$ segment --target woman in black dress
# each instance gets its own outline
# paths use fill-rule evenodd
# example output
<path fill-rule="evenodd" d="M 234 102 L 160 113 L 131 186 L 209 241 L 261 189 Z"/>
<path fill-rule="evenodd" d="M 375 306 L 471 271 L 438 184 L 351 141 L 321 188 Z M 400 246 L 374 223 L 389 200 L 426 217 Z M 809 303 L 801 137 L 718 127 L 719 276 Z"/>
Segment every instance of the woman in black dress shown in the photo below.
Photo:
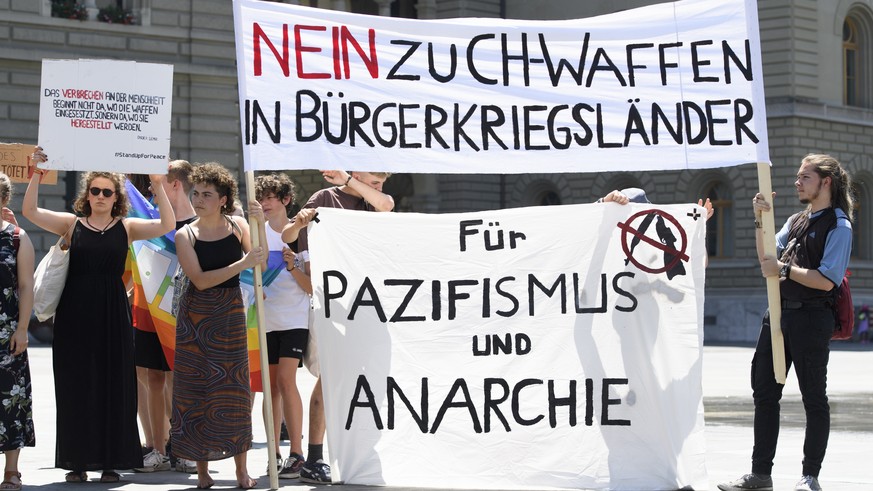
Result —
<path fill-rule="evenodd" d="M 32 415 L 31 383 L 27 351 L 28 339 L 28 328 L 33 302 L 34 248 L 28 236 L 15 224 L 0 219 L 0 286 L 2 290 L 0 297 L 0 401 L 0 452 L 4 452 L 6 461 L 4 476 L 0 490 L 21 490 L 21 476 L 18 470 L 18 458 L 22 447 L 36 445 Z M 0 173 L 0 207 L 6 207 L 11 198 L 12 184 L 6 174 Z"/>
<path fill-rule="evenodd" d="M 122 278 L 126 258 L 131 242 L 160 236 L 174 229 L 175 218 L 161 183 L 163 175 L 150 176 L 161 214 L 160 220 L 126 218 L 128 203 L 121 174 L 106 172 L 87 172 L 82 179 L 82 188 L 73 208 L 82 216 L 37 207 L 40 172 L 38 168 L 26 189 L 22 207 L 24 216 L 39 227 L 68 239 L 70 259 L 67 279 L 54 320 L 53 361 L 57 411 L 57 445 L 55 466 L 71 470 L 66 476 L 66 482 L 81 482 L 87 480 L 86 470 L 102 470 L 101 482 L 117 482 L 120 476 L 113 470 L 143 467 L 142 455 L 136 416 L 136 383 L 131 312 Z M 38 164 L 46 161 L 46 156 L 38 146 L 31 159 Z"/>

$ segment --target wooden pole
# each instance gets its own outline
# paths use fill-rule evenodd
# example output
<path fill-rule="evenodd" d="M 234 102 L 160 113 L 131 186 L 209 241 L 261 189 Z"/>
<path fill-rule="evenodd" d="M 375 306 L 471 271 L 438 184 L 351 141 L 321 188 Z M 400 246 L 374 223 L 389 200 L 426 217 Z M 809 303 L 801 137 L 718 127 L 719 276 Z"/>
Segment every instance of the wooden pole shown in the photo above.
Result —
<path fill-rule="evenodd" d="M 784 354 L 784 341 L 781 329 L 781 300 L 778 276 L 767 277 L 767 289 L 772 347 L 773 368 L 777 383 L 784 385 L 786 380 L 786 364 Z M 766 255 L 776 256 L 774 205 L 772 201 L 772 187 L 769 163 L 758 163 L 759 192 L 771 203 L 770 211 L 762 214 L 763 249 Z"/>
<path fill-rule="evenodd" d="M 278 448 L 275 436 L 275 430 L 273 422 L 273 414 L 266 335 L 264 328 L 265 324 L 263 298 L 263 287 L 261 265 L 257 263 L 254 268 L 254 293 L 258 327 L 259 351 L 264 403 L 264 420 L 267 437 L 268 463 L 268 473 L 271 490 L 278 490 L 279 486 L 274 449 Z M 249 219 L 251 243 L 253 248 L 258 247 L 260 239 L 260 227 L 264 225 L 259 223 L 250 215 Z M 247 171 L 246 178 L 247 196 L 252 200 L 255 195 L 254 171 Z M 262 244 L 266 251 L 268 244 Z"/>

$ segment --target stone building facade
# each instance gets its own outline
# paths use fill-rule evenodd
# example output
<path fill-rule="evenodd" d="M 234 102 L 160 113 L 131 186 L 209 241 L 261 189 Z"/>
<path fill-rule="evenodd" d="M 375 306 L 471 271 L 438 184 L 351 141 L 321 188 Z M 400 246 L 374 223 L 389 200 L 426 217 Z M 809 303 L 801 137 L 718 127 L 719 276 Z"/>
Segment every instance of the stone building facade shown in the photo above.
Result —
<path fill-rule="evenodd" d="M 92 21 L 52 17 L 52 0 L 0 0 L 0 141 L 36 144 L 41 60 L 45 58 L 115 58 L 174 65 L 174 87 L 171 156 L 196 162 L 217 161 L 233 169 L 241 168 L 241 146 L 231 0 L 81 0 Z M 758 0 L 770 147 L 777 225 L 799 208 L 793 193 L 794 176 L 801 158 L 809 152 L 831 153 L 853 173 L 858 201 L 854 254 L 850 265 L 856 306 L 873 301 L 873 65 L 873 0 Z M 749 203 L 757 188 L 757 170 L 753 164 L 731 168 L 678 172 L 575 174 L 466 175 L 396 174 L 385 188 L 395 196 L 399 211 L 456 212 L 524 206 L 591 202 L 614 188 L 643 187 L 655 203 L 693 202 L 702 197 L 712 197 L 718 211 L 708 225 L 709 262 L 706 289 L 705 334 L 707 341 L 751 341 L 756 337 L 765 303 L 765 292 L 755 255 L 753 220 Z M 415 18 L 500 17 L 523 19 L 560 19 L 598 15 L 660 2 L 649 0 L 576 1 L 568 0 L 301 0 L 294 2 L 320 8 Z M 69 208 L 78 177 L 68 172 L 55 187 L 43 187 L 40 205 L 53 209 Z M 101 7 L 120 4 L 134 14 L 134 26 L 94 21 Z M 300 186 L 298 204 L 325 184 L 316 171 L 290 173 Z M 56 239 L 46 234 L 34 233 L 38 256 Z M 313 162 L 313 168 L 332 167 L 329 163 Z"/>

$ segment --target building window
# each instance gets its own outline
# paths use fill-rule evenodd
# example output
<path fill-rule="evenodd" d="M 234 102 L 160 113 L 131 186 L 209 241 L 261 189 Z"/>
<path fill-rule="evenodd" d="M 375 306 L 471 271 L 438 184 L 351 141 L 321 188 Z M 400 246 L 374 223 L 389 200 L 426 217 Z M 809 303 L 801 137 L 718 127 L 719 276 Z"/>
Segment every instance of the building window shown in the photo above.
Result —
<path fill-rule="evenodd" d="M 540 193 L 535 199 L 536 205 L 541 206 L 559 205 L 563 203 L 562 202 L 560 197 L 556 191 L 552 190 L 547 190 Z"/>
<path fill-rule="evenodd" d="M 852 18 L 846 18 L 843 27 L 843 60 L 844 104 L 852 106 L 856 106 L 860 105 L 859 91 L 861 80 L 859 80 L 859 54 L 858 31 L 856 23 Z"/>
<path fill-rule="evenodd" d="M 844 105 L 869 108 L 873 107 L 873 13 L 868 8 L 857 5 L 849 11 L 844 19 L 842 29 L 843 99 Z"/>
<path fill-rule="evenodd" d="M 703 195 L 711 201 L 715 213 L 706 223 L 706 244 L 708 256 L 715 258 L 724 258 L 733 256 L 733 247 L 731 239 L 732 235 L 732 210 L 733 206 L 730 189 L 727 185 L 721 182 L 713 182 L 704 187 Z"/>

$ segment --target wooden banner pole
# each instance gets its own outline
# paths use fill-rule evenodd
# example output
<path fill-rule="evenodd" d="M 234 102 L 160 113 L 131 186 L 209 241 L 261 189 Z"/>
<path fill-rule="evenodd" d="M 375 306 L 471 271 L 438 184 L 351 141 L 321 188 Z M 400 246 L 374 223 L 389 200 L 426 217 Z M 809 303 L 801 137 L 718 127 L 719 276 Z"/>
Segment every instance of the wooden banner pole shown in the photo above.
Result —
<path fill-rule="evenodd" d="M 781 327 L 781 301 L 779 279 L 776 275 L 766 279 L 770 322 L 770 329 L 772 345 L 772 355 L 774 372 L 777 383 L 785 385 L 786 380 L 786 365 L 784 353 L 784 342 Z M 776 257 L 776 252 L 774 206 L 772 202 L 772 187 L 769 163 L 758 163 L 759 192 L 771 203 L 771 210 L 762 214 L 762 222 L 763 244 L 764 253 Z"/>
<path fill-rule="evenodd" d="M 274 449 L 278 448 L 275 436 L 269 369 L 264 313 L 262 272 L 261 265 L 257 264 L 254 268 L 254 290 L 258 327 L 259 351 L 264 403 L 264 425 L 267 434 L 268 464 L 268 472 L 271 490 L 279 490 L 278 473 Z M 260 246 L 260 227 L 265 225 L 258 223 L 254 218 L 249 217 L 251 243 L 253 248 Z M 247 171 L 246 178 L 247 196 L 252 200 L 255 195 L 254 171 Z M 268 244 L 262 244 L 266 251 Z"/>

